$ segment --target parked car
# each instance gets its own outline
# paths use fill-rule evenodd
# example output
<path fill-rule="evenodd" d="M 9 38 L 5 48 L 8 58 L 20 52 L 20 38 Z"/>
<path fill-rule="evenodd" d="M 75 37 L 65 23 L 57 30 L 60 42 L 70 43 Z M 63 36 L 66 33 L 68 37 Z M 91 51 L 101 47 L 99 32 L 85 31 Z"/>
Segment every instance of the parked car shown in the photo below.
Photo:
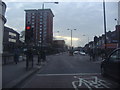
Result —
<path fill-rule="evenodd" d="M 102 61 L 101 66 L 101 75 L 104 76 L 110 76 L 114 78 L 116 80 L 120 80 L 120 48 L 119 48 L 115 50 L 109 55 L 109 56 Z"/>
<path fill-rule="evenodd" d="M 85 56 L 86 55 L 85 52 L 80 52 L 80 55 L 84 55 Z"/>
<path fill-rule="evenodd" d="M 74 51 L 73 54 L 79 54 L 79 51 Z"/>

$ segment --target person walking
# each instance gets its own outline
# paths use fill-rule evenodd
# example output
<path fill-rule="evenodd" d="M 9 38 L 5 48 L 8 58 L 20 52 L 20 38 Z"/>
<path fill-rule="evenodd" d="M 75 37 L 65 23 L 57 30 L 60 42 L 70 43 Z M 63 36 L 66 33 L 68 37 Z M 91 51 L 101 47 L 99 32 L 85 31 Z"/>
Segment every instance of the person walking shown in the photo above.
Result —
<path fill-rule="evenodd" d="M 33 51 L 32 47 L 28 46 L 26 52 L 25 50 L 26 58 L 26 69 L 34 67 L 33 66 L 33 59 L 34 55 L 33 57 Z"/>
<path fill-rule="evenodd" d="M 41 53 L 39 49 L 38 50 L 37 52 L 38 58 L 37 66 L 38 65 L 40 64 L 41 54 L 39 53 Z"/>
<path fill-rule="evenodd" d="M 45 51 L 41 51 L 41 58 L 44 63 L 46 60 L 46 55 Z"/>
<path fill-rule="evenodd" d="M 46 53 L 47 52 L 43 51 L 43 57 L 44 63 L 46 60 Z"/>
<path fill-rule="evenodd" d="M 90 57 L 90 61 L 92 61 L 93 54 L 93 50 L 91 49 L 89 49 L 89 53 L 88 51 Z"/>
<path fill-rule="evenodd" d="M 17 64 L 19 60 L 19 52 L 18 48 L 15 48 L 14 51 L 14 62 Z"/>

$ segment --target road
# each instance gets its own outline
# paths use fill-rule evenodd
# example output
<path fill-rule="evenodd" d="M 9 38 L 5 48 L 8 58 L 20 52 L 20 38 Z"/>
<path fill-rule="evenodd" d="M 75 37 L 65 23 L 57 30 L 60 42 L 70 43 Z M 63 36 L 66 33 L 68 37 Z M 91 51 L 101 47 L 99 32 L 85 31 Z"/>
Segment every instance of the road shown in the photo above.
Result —
<path fill-rule="evenodd" d="M 100 63 L 97 63 L 89 61 L 89 57 L 88 56 L 84 56 L 80 55 L 69 56 L 68 53 L 62 53 L 64 54 L 60 54 L 52 55 L 47 57 L 47 64 L 43 67 L 33 76 L 27 80 L 19 86 L 17 87 L 22 88 L 72 88 L 78 90 L 80 89 L 78 88 L 86 88 L 90 89 L 91 87 L 94 88 L 114 88 L 118 87 L 116 83 L 108 79 L 104 78 L 100 75 Z M 85 84 L 85 80 L 89 82 L 86 84 Z"/>

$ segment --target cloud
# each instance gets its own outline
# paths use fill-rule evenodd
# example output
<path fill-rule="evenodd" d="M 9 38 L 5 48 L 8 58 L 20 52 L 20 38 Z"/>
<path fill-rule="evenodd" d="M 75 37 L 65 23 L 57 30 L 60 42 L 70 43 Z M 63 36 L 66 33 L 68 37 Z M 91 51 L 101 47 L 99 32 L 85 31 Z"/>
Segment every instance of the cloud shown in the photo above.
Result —
<path fill-rule="evenodd" d="M 59 38 L 67 40 L 71 40 L 71 37 L 61 36 L 54 36 L 55 38 Z M 75 41 L 79 40 L 79 38 L 77 38 L 73 37 L 72 40 Z"/>
<path fill-rule="evenodd" d="M 103 0 L 28 0 L 30 1 L 26 0 L 3 0 L 6 2 L 102 2 Z M 105 0 L 107 2 L 118 2 L 120 0 Z"/>
<path fill-rule="evenodd" d="M 53 22 L 54 20 L 53 28 L 54 26 L 54 32 L 60 31 L 59 32 L 56 36 L 64 36 L 64 38 L 62 37 L 62 39 L 66 40 L 70 43 L 71 38 L 70 37 L 70 31 L 66 30 L 69 28 L 70 29 L 78 29 L 75 31 L 73 31 L 73 38 L 81 38 L 81 39 L 75 41 L 76 40 L 73 40 L 73 44 L 75 45 L 78 44 L 78 41 L 80 40 L 80 42 L 79 44 L 83 45 L 83 44 L 87 43 L 87 39 L 83 38 L 82 35 L 84 34 L 89 36 L 90 38 L 88 39 L 92 40 L 95 35 L 99 35 L 103 33 L 103 11 L 102 2 L 61 2 L 57 5 L 51 4 L 45 4 L 45 8 L 51 8 L 52 11 L 55 16 Z M 7 18 L 7 22 L 6 24 L 14 28 L 17 28 L 18 31 L 23 30 L 24 30 L 25 20 L 25 14 L 24 10 L 27 9 L 41 9 L 42 3 L 43 2 L 37 3 L 39 2 L 31 2 L 33 3 L 27 2 L 7 2 L 7 9 L 8 7 L 6 14 Z M 117 16 L 117 8 L 116 3 L 108 3 L 110 4 L 106 4 L 107 26 L 108 27 L 111 29 L 114 28 L 116 23 L 113 18 L 116 18 Z"/>
<path fill-rule="evenodd" d="M 53 36 L 58 40 L 65 40 L 65 42 L 67 45 L 71 45 L 71 37 L 63 36 Z M 75 46 L 79 46 L 79 44 L 80 38 L 72 37 L 72 45 Z"/>
<path fill-rule="evenodd" d="M 23 3 L 17 3 L 17 5 L 16 3 L 14 7 L 16 7 L 18 9 L 24 7 Z"/>

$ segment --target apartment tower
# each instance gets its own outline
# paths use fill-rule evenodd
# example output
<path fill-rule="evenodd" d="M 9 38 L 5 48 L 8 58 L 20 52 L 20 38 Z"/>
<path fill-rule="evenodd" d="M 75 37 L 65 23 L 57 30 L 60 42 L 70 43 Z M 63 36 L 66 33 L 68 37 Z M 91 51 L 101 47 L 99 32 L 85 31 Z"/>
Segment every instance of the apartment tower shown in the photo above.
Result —
<path fill-rule="evenodd" d="M 54 16 L 51 10 L 52 9 L 37 9 L 39 10 L 33 9 L 29 9 L 31 10 L 25 10 L 26 14 L 25 22 L 25 26 L 28 24 L 30 24 L 33 30 L 33 40 L 35 44 L 39 45 L 41 42 L 43 46 L 46 45 L 44 46 L 48 45 L 47 46 L 51 44 L 53 40 L 53 18 Z"/>

